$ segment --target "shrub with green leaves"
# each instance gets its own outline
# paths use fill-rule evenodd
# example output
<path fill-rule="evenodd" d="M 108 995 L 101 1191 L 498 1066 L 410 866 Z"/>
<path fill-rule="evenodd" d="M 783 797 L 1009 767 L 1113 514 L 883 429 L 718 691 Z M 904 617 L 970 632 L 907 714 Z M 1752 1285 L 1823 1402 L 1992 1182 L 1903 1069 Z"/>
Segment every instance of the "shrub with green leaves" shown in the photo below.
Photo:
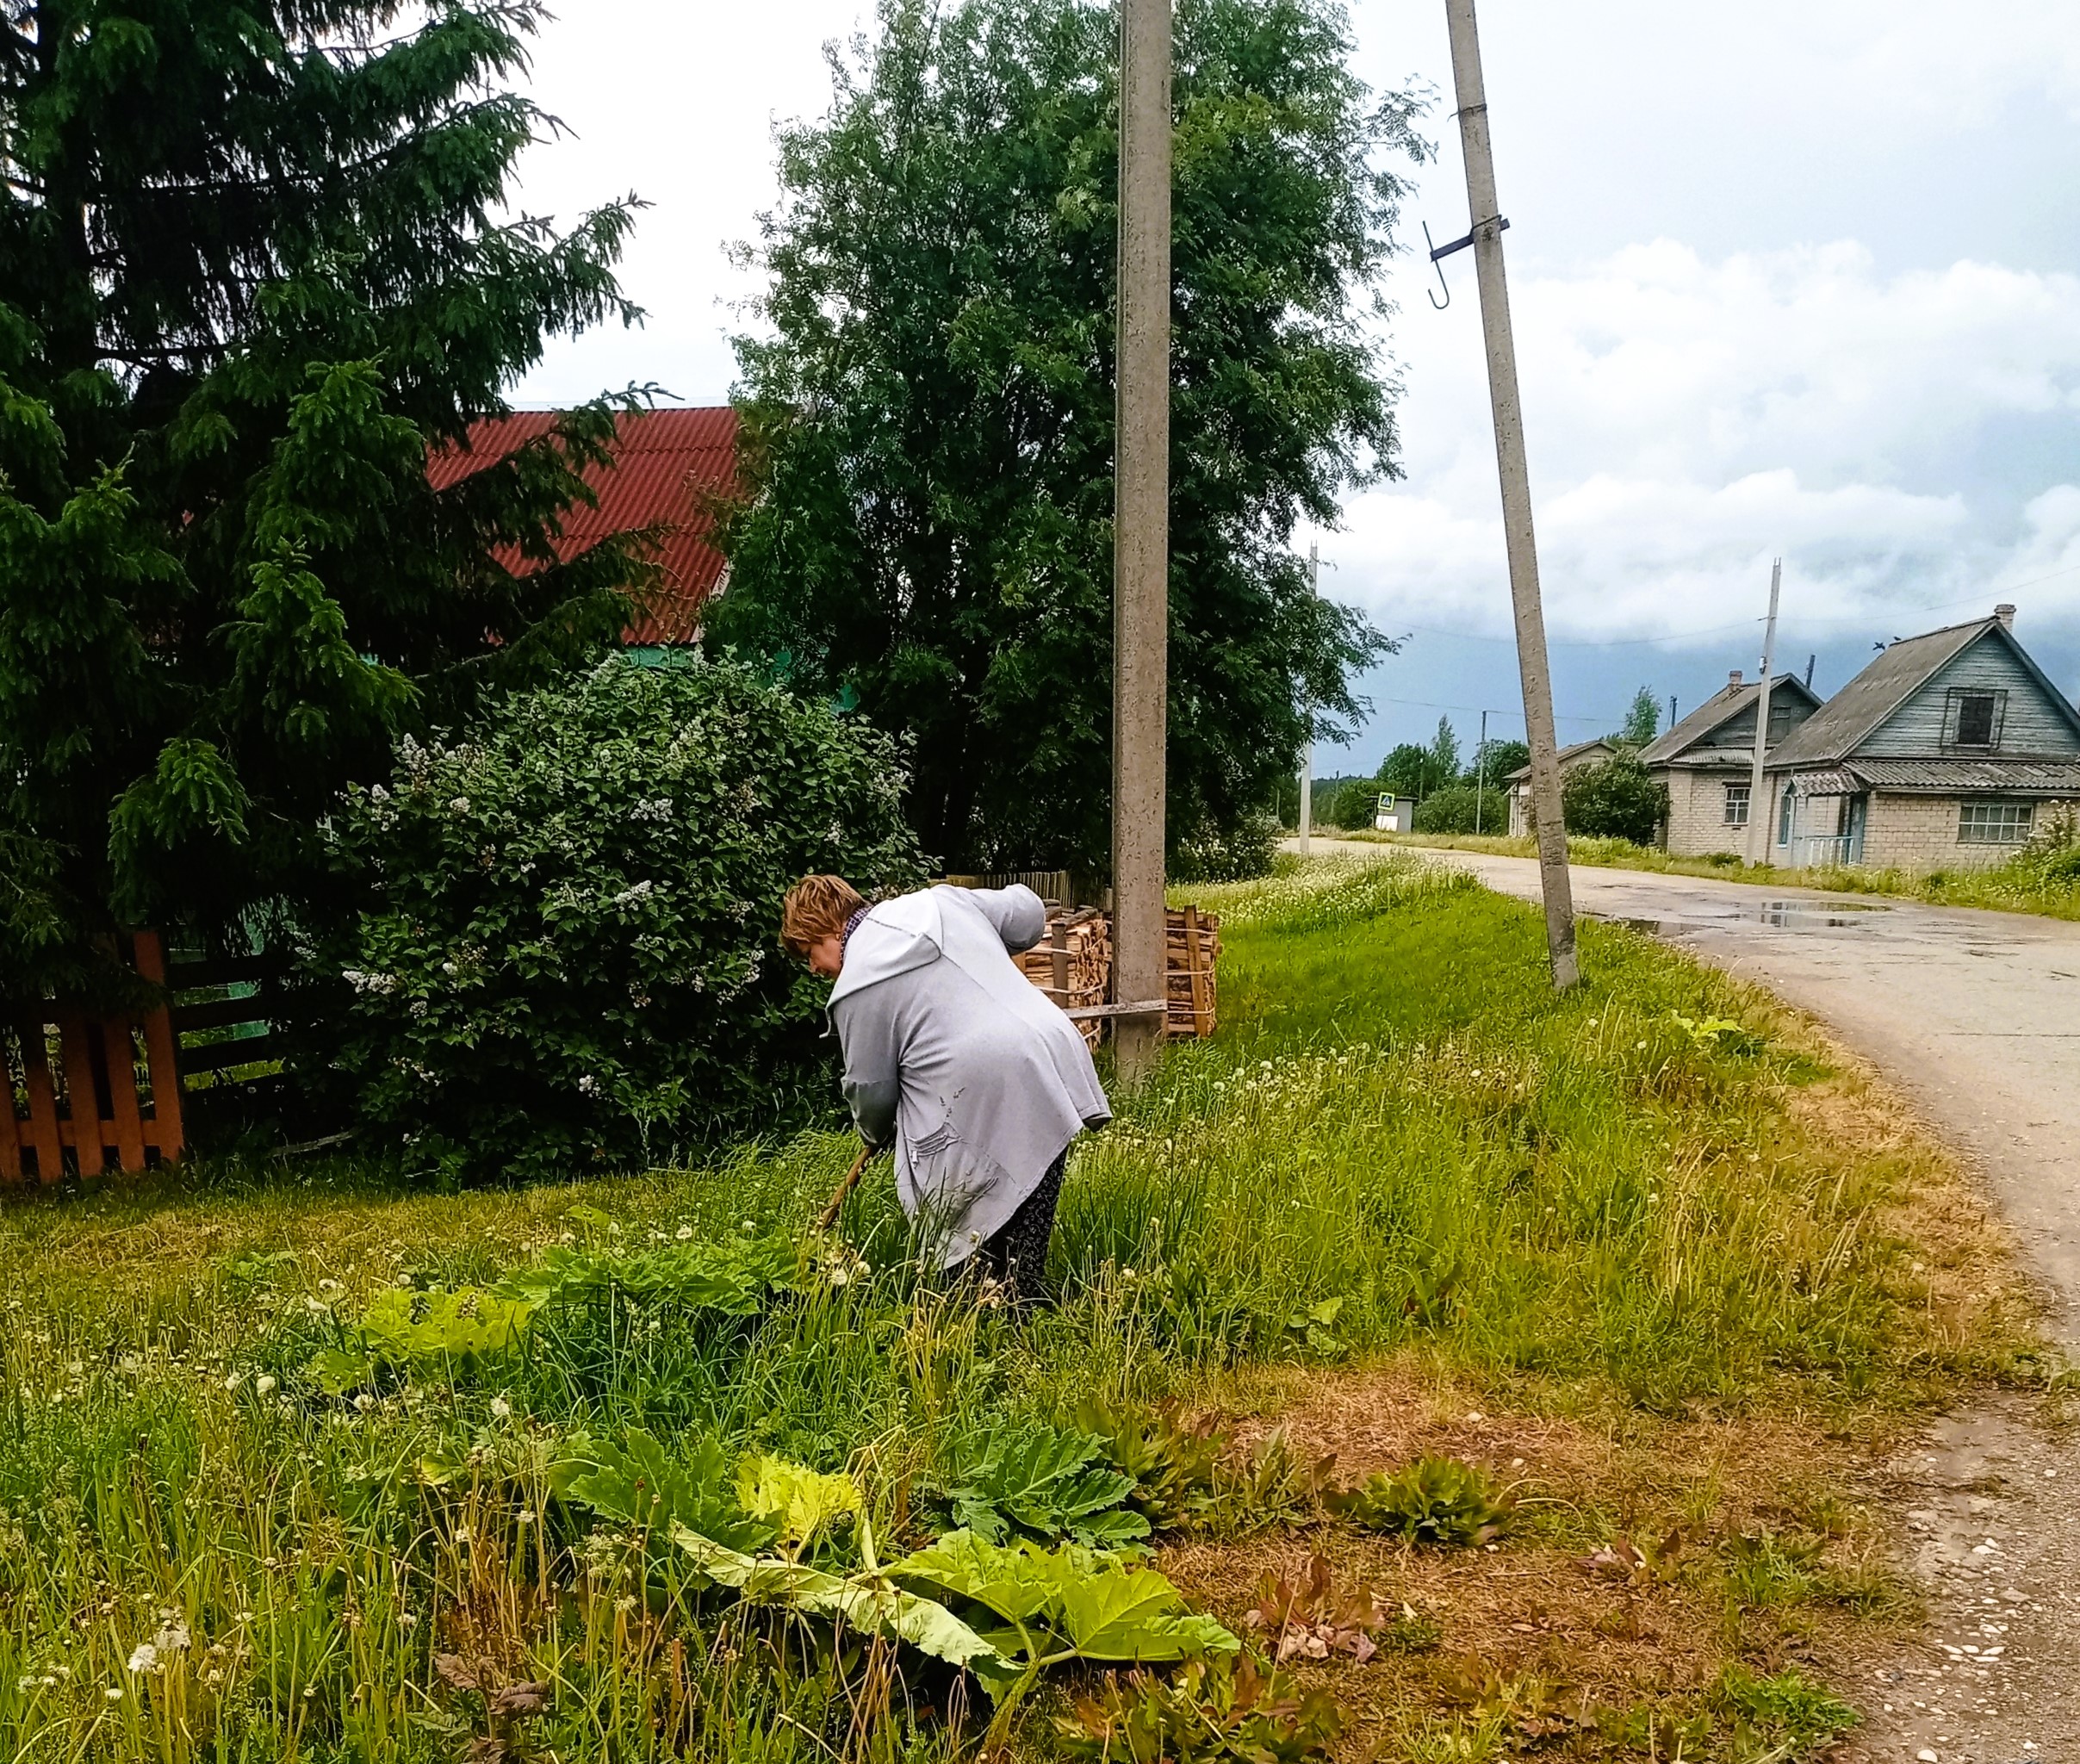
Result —
<path fill-rule="evenodd" d="M 1429 1544 L 1468 1547 L 1487 1544 L 1500 1534 L 1511 1518 L 1512 1503 L 1481 1468 L 1451 1457 L 1429 1455 L 1393 1474 L 1377 1473 L 1357 1488 L 1325 1496 L 1325 1506 L 1369 1529 Z"/>
<path fill-rule="evenodd" d="M 861 722 L 792 696 L 729 662 L 645 668 L 618 656 L 556 686 L 514 698 L 460 736 L 402 744 L 390 785 L 350 790 L 326 835 L 346 886 L 345 907 L 305 963 L 304 1017 L 331 1030 L 329 1054 L 371 1137 L 406 1149 L 419 1168 L 543 1174 L 624 1165 L 717 1137 L 798 1122 L 832 1096 L 818 984 L 783 958 L 777 937 L 783 893 L 805 872 L 838 872 L 867 891 L 916 885 L 924 865 L 900 810 L 904 773 L 896 743 Z"/>
<path fill-rule="evenodd" d="M 1624 839 L 1641 847 L 1652 843 L 1657 829 L 1670 818 L 1670 799 L 1667 786 L 1654 779 L 1642 763 L 1630 754 L 1621 754 L 1607 761 L 1580 767 L 1564 776 L 1562 791 L 1564 820 L 1568 833 Z"/>
<path fill-rule="evenodd" d="M 1344 1713 L 1326 1688 L 1302 1689 L 1276 1667 L 1263 1666 L 1245 1655 L 1232 1661 L 1218 1658 L 1188 1662 L 1171 1680 L 1147 1672 L 1108 1675 L 1096 1693 L 1078 1699 L 1072 1716 L 1056 1718 L 1056 1732 L 1068 1757 L 1094 1764 L 1294 1764 L 1328 1757 L 1344 1727 Z"/>

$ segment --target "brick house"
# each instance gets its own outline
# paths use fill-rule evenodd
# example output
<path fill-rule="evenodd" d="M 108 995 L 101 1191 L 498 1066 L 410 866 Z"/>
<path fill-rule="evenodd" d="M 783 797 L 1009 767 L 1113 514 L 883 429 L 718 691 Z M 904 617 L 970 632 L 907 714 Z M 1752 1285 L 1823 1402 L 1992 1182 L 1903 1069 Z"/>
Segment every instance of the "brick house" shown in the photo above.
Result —
<path fill-rule="evenodd" d="M 2025 842 L 2048 803 L 2080 799 L 2080 714 L 2022 648 L 2013 631 L 2014 606 L 2002 605 L 1993 616 L 1892 643 L 1857 676 L 1795 728 L 1766 757 L 1773 861 L 1797 866 L 1839 862 L 1925 871 L 1998 863 Z"/>
<path fill-rule="evenodd" d="M 1506 779 L 1508 809 L 1508 827 L 1511 836 L 1527 836 L 1531 831 L 1530 768 L 1528 765 L 1511 772 Z M 1620 747 L 1607 738 L 1599 738 L 1560 748 L 1556 758 L 1562 777 L 1583 767 L 1605 762 L 1617 755 Z"/>
<path fill-rule="evenodd" d="M 1760 680 L 1747 680 L 1736 669 L 1723 688 L 1640 751 L 1640 758 L 1655 780 L 1667 787 L 1671 803 L 1664 843 L 1670 853 L 1685 855 L 1747 852 Z M 1771 681 L 1769 745 L 1773 749 L 1818 709 L 1821 701 L 1796 674 L 1777 674 Z"/>

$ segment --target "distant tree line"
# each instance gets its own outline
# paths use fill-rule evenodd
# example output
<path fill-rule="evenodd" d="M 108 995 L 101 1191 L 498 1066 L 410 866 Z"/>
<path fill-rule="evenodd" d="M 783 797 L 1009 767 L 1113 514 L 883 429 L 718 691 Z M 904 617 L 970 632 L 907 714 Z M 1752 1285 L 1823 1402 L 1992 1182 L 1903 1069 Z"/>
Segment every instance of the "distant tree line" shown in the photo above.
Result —
<path fill-rule="evenodd" d="M 1430 743 L 1404 742 L 1391 749 L 1375 775 L 1324 777 L 1313 786 L 1312 819 L 1315 825 L 1355 830 L 1372 828 L 1381 794 L 1415 799 L 1414 830 L 1446 834 L 1507 833 L 1510 776 L 1530 764 L 1529 746 L 1521 740 L 1492 738 L 1466 752 L 1448 716 L 1441 717 Z M 1605 737 L 1617 751 L 1611 760 L 1571 772 L 1563 788 L 1563 813 L 1569 832 L 1649 842 L 1669 813 L 1666 788 L 1652 780 L 1637 754 L 1660 733 L 1659 700 L 1648 686 L 1639 687 L 1619 729 Z M 1297 822 L 1297 784 L 1290 781 L 1282 788 L 1277 809 L 1287 825 Z"/>

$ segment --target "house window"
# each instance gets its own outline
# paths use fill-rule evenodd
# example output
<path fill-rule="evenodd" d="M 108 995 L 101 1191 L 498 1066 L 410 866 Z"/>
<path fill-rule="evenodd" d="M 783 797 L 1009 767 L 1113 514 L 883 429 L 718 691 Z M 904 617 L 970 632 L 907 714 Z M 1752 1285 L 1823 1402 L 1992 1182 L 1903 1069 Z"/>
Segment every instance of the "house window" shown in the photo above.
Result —
<path fill-rule="evenodd" d="M 1795 802 L 1793 788 L 1787 783 L 1781 797 L 1776 843 L 1781 847 L 1788 847 L 1791 842 Z"/>
<path fill-rule="evenodd" d="M 1999 690 L 1951 688 L 1946 706 L 1946 746 L 1989 752 L 1999 748 L 2004 715 L 2006 693 Z"/>
<path fill-rule="evenodd" d="M 2033 806 L 2028 802 L 1992 801 L 1966 801 L 1960 805 L 1959 842 L 1967 844 L 2019 845 L 2028 840 L 2033 819 Z"/>
<path fill-rule="evenodd" d="M 1724 786 L 1723 823 L 1729 826 L 1744 827 L 1748 823 L 1751 787 L 1748 784 L 1729 784 Z"/>

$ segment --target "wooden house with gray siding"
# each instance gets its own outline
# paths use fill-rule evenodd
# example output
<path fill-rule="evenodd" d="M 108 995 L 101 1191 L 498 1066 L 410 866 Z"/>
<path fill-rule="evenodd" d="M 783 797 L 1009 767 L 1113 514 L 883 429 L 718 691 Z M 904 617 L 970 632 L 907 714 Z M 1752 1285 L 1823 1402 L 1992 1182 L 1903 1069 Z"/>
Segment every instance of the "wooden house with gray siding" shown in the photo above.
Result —
<path fill-rule="evenodd" d="M 1998 862 L 2027 841 L 2047 804 L 2080 800 L 2080 714 L 2014 637 L 2012 606 L 2002 606 L 1990 617 L 1893 643 L 1770 752 L 1766 762 L 1773 860 L 1795 866 L 1835 862 L 1927 871 Z"/>
<path fill-rule="evenodd" d="M 1641 761 L 1669 792 L 1670 811 L 1664 842 L 1670 853 L 1682 855 L 1745 854 L 1749 837 L 1754 750 L 1760 683 L 1735 670 L 1723 687 L 1640 751 Z M 1821 701 L 1797 675 L 1787 673 L 1772 677 L 1768 747 L 1773 750 L 1815 713 Z"/>

